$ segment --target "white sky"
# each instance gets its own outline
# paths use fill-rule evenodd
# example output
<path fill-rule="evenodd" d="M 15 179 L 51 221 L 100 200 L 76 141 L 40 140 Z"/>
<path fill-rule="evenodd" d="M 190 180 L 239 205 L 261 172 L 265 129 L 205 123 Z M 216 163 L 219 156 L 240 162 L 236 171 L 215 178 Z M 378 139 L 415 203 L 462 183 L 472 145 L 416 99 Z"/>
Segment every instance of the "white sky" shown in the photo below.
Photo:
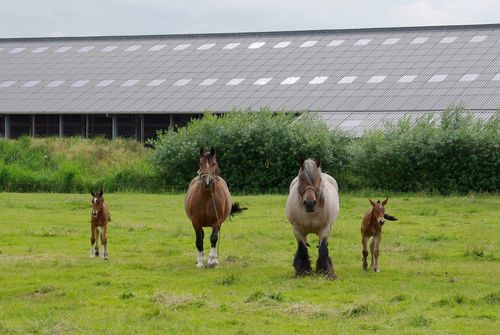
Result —
<path fill-rule="evenodd" d="M 197 0 L 58 0 L 0 0 L 0 37 L 79 36 L 112 35 L 173 34 L 220 32 L 268 31 L 406 26 L 500 23 L 500 0 L 303 0 Z"/>

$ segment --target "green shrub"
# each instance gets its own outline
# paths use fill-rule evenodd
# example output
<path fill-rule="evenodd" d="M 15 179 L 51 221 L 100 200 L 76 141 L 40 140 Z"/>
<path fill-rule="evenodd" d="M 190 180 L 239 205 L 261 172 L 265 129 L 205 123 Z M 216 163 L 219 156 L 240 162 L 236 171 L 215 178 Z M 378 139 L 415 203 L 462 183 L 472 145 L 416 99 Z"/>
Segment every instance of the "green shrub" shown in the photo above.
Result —
<path fill-rule="evenodd" d="M 466 193 L 472 191 L 498 191 L 500 187 L 498 175 L 500 168 L 500 114 L 497 114 L 487 122 L 475 119 L 462 107 L 456 107 L 443 112 L 440 123 L 436 122 L 431 114 L 418 118 L 413 125 L 408 117 L 396 124 L 389 125 L 385 131 L 374 131 L 364 136 L 352 146 L 352 173 L 359 176 L 361 183 L 367 187 L 400 191 L 437 191 L 444 194 L 453 192 Z"/>
<path fill-rule="evenodd" d="M 313 120 L 305 115 L 299 118 L 290 113 L 273 113 L 267 110 L 253 113 L 241 111 L 229 113 L 219 117 L 207 113 L 202 119 L 191 121 L 188 126 L 175 131 L 166 131 L 158 135 L 158 139 L 150 142 L 155 149 L 152 153 L 151 160 L 158 170 L 166 186 L 172 186 L 184 190 L 190 181 L 196 174 L 198 167 L 199 151 L 200 147 L 215 147 L 218 162 L 222 172 L 232 191 L 249 193 L 276 192 L 283 192 L 287 190 L 290 182 L 298 173 L 298 163 L 300 158 L 321 158 L 322 169 L 337 178 L 342 174 L 345 164 L 342 157 L 346 157 L 348 138 L 339 133 L 333 133 L 322 123 Z"/>

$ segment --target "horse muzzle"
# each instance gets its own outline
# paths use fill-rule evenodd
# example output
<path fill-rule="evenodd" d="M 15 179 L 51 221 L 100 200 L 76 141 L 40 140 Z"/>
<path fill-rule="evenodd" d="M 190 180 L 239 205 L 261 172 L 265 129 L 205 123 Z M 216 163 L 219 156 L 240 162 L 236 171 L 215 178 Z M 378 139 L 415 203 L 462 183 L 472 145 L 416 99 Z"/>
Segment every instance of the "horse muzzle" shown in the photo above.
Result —
<path fill-rule="evenodd" d="M 304 201 L 304 204 L 306 212 L 314 212 L 316 204 L 316 201 L 314 200 L 312 201 Z"/>
<path fill-rule="evenodd" d="M 93 212 L 91 214 L 93 218 L 97 218 L 97 214 L 99 214 L 95 211 L 91 211 Z"/>

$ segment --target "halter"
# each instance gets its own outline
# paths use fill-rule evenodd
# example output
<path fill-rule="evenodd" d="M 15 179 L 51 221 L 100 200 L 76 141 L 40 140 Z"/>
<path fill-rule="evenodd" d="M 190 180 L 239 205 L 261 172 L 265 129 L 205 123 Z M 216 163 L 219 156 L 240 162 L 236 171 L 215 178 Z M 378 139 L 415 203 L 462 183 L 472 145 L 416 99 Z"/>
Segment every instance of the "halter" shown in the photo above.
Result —
<path fill-rule="evenodd" d="M 208 177 L 210 180 L 210 181 L 214 183 L 217 182 L 217 176 L 216 174 L 212 174 L 208 172 L 203 172 L 203 173 L 198 170 L 197 172 L 198 176 L 200 182 L 202 182 L 204 177 Z"/>
<path fill-rule="evenodd" d="M 303 193 L 301 194 L 304 194 L 308 189 L 313 190 L 314 194 L 315 192 L 316 197 L 319 197 L 319 193 L 314 186 L 307 186 L 303 189 Z"/>

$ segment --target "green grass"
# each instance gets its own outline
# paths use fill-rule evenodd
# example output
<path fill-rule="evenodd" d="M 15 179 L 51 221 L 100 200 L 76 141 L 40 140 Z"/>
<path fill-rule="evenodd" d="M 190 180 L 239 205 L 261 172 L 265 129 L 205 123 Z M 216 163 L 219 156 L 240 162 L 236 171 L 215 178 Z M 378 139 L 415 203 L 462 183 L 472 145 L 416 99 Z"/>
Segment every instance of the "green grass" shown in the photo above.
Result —
<path fill-rule="evenodd" d="M 359 229 L 362 214 L 370 207 L 365 197 L 341 194 L 341 212 L 330 239 L 330 251 L 339 277 L 335 282 L 320 277 L 294 278 L 292 264 L 295 244 L 291 228 L 284 216 L 285 195 L 274 195 L 233 197 L 250 209 L 223 225 L 219 258 L 220 268 L 197 270 L 193 229 L 183 212 L 183 195 L 111 194 L 106 196 L 113 218 L 108 231 L 110 261 L 88 258 L 89 242 L 90 195 L 68 194 L 28 194 L 0 193 L 0 334 L 202 334 L 374 334 L 493 334 L 499 326 L 500 302 L 500 198 L 493 196 L 448 197 L 412 195 L 400 195 L 389 198 L 388 211 L 400 219 L 384 225 L 380 259 L 381 273 L 361 272 L 361 247 Z M 317 238 L 311 238 L 309 250 L 315 262 Z M 206 233 L 205 248 L 209 245 Z"/>

